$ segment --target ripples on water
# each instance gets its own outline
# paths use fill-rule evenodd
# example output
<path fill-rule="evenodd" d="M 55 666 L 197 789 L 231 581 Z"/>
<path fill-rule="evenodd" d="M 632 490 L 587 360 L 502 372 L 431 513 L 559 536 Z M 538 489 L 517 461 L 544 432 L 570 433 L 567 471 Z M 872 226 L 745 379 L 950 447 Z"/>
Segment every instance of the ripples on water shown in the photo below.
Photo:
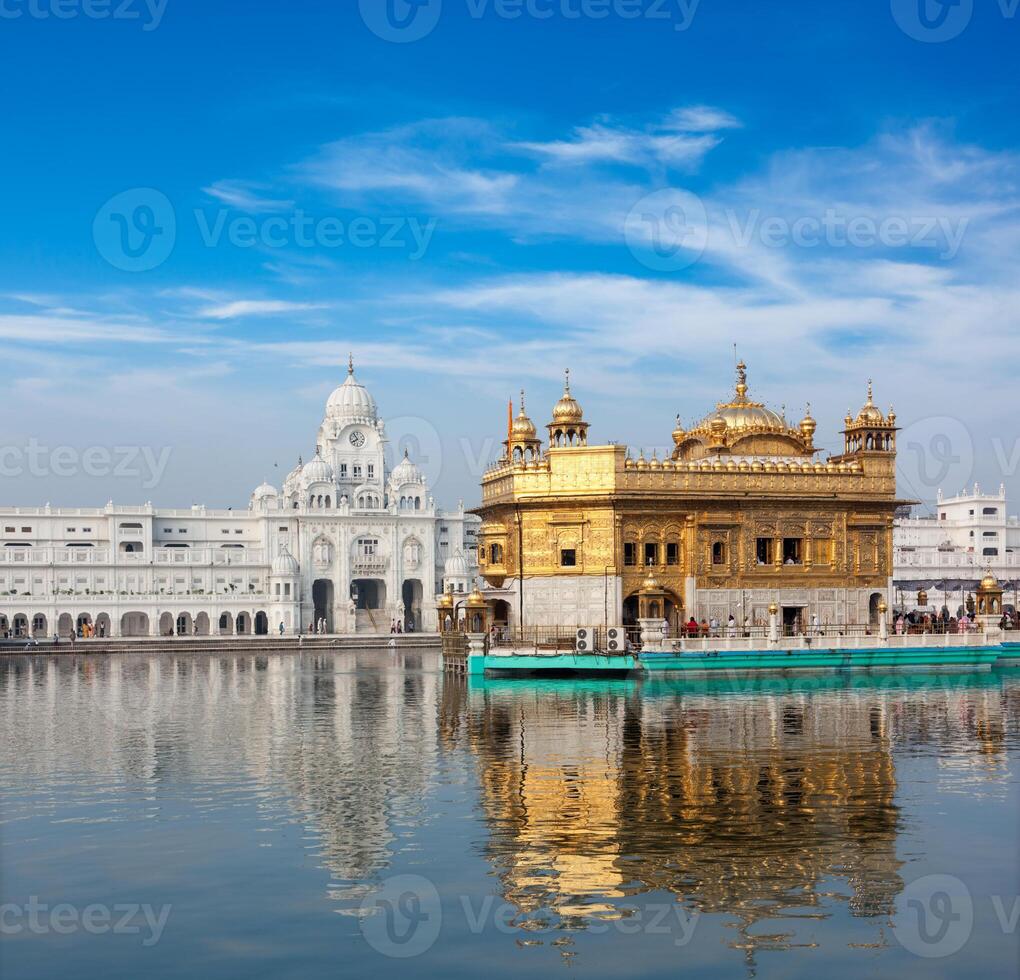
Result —
<path fill-rule="evenodd" d="M 0 958 L 5 974 L 107 976 L 114 958 L 129 975 L 377 975 L 473 975 L 572 966 L 592 975 L 658 975 L 683 969 L 730 974 L 897 974 L 930 964 L 910 950 L 911 883 L 934 873 L 960 879 L 972 899 L 974 921 L 963 949 L 936 961 L 943 976 L 1015 973 L 1017 936 L 998 923 L 993 897 L 1008 911 L 1017 891 L 1017 751 L 1020 746 L 1020 674 L 813 678 L 691 682 L 467 682 L 442 677 L 437 656 L 367 653 L 324 656 L 8 658 L 0 662 L 3 901 L 170 903 L 173 911 L 159 944 L 144 948 L 135 936 L 9 936 Z M 398 874 L 437 888 L 435 909 L 426 891 L 405 907 L 438 931 L 408 963 L 402 934 L 387 947 L 365 924 Z"/>

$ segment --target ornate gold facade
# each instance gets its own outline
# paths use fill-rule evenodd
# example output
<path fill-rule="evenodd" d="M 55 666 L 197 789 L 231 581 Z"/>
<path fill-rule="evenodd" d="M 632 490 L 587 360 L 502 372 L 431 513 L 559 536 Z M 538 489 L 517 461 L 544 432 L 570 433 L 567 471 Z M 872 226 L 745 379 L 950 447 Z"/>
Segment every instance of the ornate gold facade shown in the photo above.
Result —
<path fill-rule="evenodd" d="M 865 406 L 845 419 L 843 452 L 822 461 L 814 444 L 815 422 L 809 410 L 797 425 L 749 398 L 746 367 L 740 363 L 733 397 L 688 430 L 677 421 L 669 458 L 633 459 L 623 445 L 589 445 L 587 422 L 568 385 L 548 424 L 549 444 L 544 449 L 524 406 L 508 427 L 503 456 L 483 477 L 479 563 L 488 584 L 507 599 L 503 614 L 516 623 L 524 595 L 523 621 L 527 626 L 550 621 L 551 607 L 561 607 L 560 624 L 634 618 L 636 594 L 650 577 L 666 594 L 665 615 L 675 621 L 725 609 L 744 622 L 768 594 L 805 617 L 821 613 L 820 621 L 862 621 L 887 594 L 892 571 L 892 527 L 895 508 L 896 415 L 874 405 L 870 382 Z M 579 618 L 567 607 L 574 595 L 584 609 Z M 725 604 L 714 605 L 714 596 L 726 595 Z"/>

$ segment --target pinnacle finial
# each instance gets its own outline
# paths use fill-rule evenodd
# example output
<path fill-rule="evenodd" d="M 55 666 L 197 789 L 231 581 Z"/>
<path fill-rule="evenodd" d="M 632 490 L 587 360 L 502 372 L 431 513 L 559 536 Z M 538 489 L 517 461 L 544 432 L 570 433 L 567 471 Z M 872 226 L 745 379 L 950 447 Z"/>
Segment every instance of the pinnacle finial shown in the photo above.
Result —
<path fill-rule="evenodd" d="M 868 404 L 872 404 L 873 400 L 873 383 L 869 377 L 867 389 L 868 393 Z"/>
<path fill-rule="evenodd" d="M 522 388 L 520 392 L 520 411 L 522 415 L 526 415 L 525 406 L 525 390 Z"/>
<path fill-rule="evenodd" d="M 565 371 L 565 394 L 570 394 L 570 370 L 568 367 Z"/>
<path fill-rule="evenodd" d="M 747 383 L 747 371 L 745 362 L 741 361 L 736 365 L 737 377 L 736 392 L 737 400 L 742 402 L 746 397 L 748 388 Z"/>
<path fill-rule="evenodd" d="M 354 370 L 353 353 L 350 351 L 348 362 L 348 374 L 353 376 Z"/>

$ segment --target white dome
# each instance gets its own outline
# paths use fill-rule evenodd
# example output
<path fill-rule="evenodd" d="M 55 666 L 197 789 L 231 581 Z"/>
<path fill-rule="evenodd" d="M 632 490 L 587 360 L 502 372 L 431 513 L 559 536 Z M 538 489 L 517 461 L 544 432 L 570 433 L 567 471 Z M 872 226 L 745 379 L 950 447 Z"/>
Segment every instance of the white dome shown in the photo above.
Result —
<path fill-rule="evenodd" d="M 395 487 L 402 486 L 408 484 L 424 484 L 424 476 L 415 464 L 410 461 L 407 451 L 405 451 L 404 457 L 399 464 L 395 467 L 390 476 L 390 484 Z"/>
<path fill-rule="evenodd" d="M 326 408 L 326 416 L 337 421 L 346 422 L 358 421 L 375 423 L 377 419 L 377 408 L 374 400 L 366 388 L 357 381 L 354 375 L 353 363 L 351 359 L 348 368 L 348 375 L 344 382 L 330 394 Z"/>
<path fill-rule="evenodd" d="M 454 554 L 446 560 L 444 568 L 444 577 L 451 578 L 466 578 L 470 575 L 467 561 L 461 550 L 457 549 Z"/>
<path fill-rule="evenodd" d="M 330 483 L 334 481 L 333 470 L 317 451 L 316 455 L 301 469 L 301 480 L 304 486 L 322 482 Z"/>
<path fill-rule="evenodd" d="M 288 577 L 297 576 L 301 570 L 298 562 L 284 546 L 279 553 L 273 560 L 271 564 L 271 575 L 279 577 Z"/>
<path fill-rule="evenodd" d="M 252 492 L 252 500 L 259 500 L 278 496 L 277 489 L 266 482 L 263 482 Z"/>
<path fill-rule="evenodd" d="M 285 493 L 293 492 L 297 487 L 303 467 L 303 462 L 300 456 L 297 466 L 289 473 L 284 482 L 283 487 Z"/>

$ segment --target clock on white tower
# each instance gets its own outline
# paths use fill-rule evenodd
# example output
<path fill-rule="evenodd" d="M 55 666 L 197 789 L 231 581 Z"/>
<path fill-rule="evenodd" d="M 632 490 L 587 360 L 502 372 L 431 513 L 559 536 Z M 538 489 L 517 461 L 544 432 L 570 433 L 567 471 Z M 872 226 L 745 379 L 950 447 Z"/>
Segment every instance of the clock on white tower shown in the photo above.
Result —
<path fill-rule="evenodd" d="M 349 441 L 354 448 L 359 449 L 365 446 L 366 438 L 363 432 L 359 431 L 355 431 L 350 434 Z"/>

